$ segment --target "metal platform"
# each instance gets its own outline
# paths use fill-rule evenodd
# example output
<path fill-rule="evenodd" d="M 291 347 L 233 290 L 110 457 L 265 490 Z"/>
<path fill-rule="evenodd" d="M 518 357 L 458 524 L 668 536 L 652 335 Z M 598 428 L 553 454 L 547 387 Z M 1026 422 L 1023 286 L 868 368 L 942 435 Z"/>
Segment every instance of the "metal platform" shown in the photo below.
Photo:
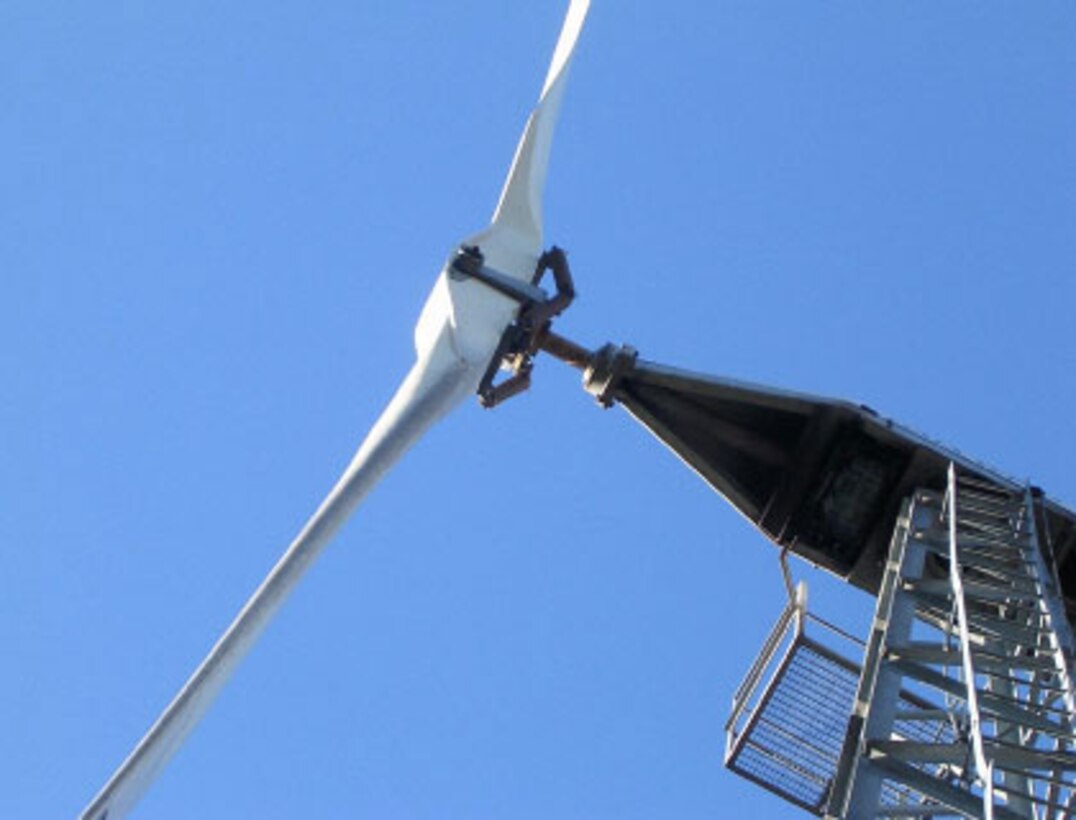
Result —
<path fill-rule="evenodd" d="M 733 710 L 727 724 L 726 764 L 731 770 L 816 815 L 824 808 L 837 767 L 859 676 L 858 668 L 839 653 L 805 633 L 808 622 L 815 623 L 807 613 L 802 586 L 796 600 L 790 601 L 733 700 Z"/>
<path fill-rule="evenodd" d="M 727 722 L 726 766 L 736 773 L 814 815 L 822 816 L 828 803 L 844 745 L 862 668 L 847 656 L 862 657 L 863 642 L 807 611 L 804 585 L 786 607 L 734 697 L 731 715 Z M 897 720 L 893 736 L 921 743 L 946 743 L 954 741 L 953 727 L 944 719 L 944 709 L 937 709 L 938 720 Z M 899 784 L 888 782 L 882 796 L 884 805 L 893 811 L 893 816 L 902 816 L 911 805 L 922 806 L 922 796 Z M 901 702 L 904 711 L 921 713 L 934 705 L 912 691 L 902 691 Z M 927 773 L 934 778 L 942 773 L 939 766 L 931 765 Z"/>

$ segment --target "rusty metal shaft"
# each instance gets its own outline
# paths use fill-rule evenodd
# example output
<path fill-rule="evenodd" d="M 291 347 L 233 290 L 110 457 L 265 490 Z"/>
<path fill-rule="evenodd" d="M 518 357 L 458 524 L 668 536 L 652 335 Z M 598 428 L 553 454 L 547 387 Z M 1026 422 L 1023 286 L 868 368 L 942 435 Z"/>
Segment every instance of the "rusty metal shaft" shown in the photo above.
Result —
<path fill-rule="evenodd" d="M 550 329 L 546 328 L 539 336 L 537 348 L 547 353 L 579 370 L 586 370 L 590 363 L 594 353 L 581 345 L 555 333 Z"/>

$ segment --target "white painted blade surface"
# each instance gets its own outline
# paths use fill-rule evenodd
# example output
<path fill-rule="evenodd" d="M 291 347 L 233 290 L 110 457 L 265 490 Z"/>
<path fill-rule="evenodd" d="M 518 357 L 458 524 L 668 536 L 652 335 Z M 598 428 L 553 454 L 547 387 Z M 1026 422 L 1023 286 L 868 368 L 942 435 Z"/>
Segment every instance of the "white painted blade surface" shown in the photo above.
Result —
<path fill-rule="evenodd" d="M 365 496 L 413 443 L 437 420 L 475 391 L 482 372 L 458 359 L 446 334 L 432 350 L 416 362 L 335 486 L 188 681 L 85 811 L 82 820 L 117 820 L 129 812 L 210 707 L 215 698 L 298 581 Z"/>
<path fill-rule="evenodd" d="M 210 707 L 212 702 L 300 578 L 369 491 L 426 429 L 470 394 L 474 394 L 504 332 L 520 308 L 516 302 L 475 281 L 453 278 L 446 264 L 426 301 L 415 332 L 417 361 L 338 482 L 206 658 L 82 815 L 82 820 L 117 820 L 128 813 Z M 541 202 L 554 127 L 567 79 L 569 64 L 589 6 L 589 0 L 572 0 L 537 107 L 528 120 L 490 227 L 461 244 L 480 246 L 490 266 L 524 281 L 531 279 L 542 247 Z"/>
<path fill-rule="evenodd" d="M 542 201 L 554 131 L 567 83 L 571 61 L 589 9 L 590 0 L 571 0 L 538 103 L 527 120 L 490 226 L 460 243 L 480 247 L 488 265 L 519 280 L 528 281 L 532 278 L 543 246 Z M 431 344 L 446 323 L 453 329 L 453 337 L 458 353 L 469 362 L 487 364 L 496 348 L 504 329 L 514 318 L 518 310 L 516 303 L 477 282 L 455 280 L 443 272 L 427 300 L 416 328 L 416 346 L 420 352 Z"/>
<path fill-rule="evenodd" d="M 554 129 L 559 115 L 573 55 L 589 9 L 589 0 L 571 0 L 538 103 L 530 116 L 517 148 L 511 168 L 493 217 L 493 229 L 515 232 L 533 245 L 535 254 L 540 250 L 542 241 L 542 200 Z"/>

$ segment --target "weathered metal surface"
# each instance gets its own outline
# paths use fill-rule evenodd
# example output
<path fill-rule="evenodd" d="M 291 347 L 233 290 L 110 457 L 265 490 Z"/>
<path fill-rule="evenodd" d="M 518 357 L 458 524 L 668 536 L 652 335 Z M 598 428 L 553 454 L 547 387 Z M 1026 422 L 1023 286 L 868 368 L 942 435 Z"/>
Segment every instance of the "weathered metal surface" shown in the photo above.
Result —
<path fill-rule="evenodd" d="M 875 595 L 877 593 L 889 540 L 901 503 L 916 487 L 944 490 L 948 465 L 953 461 L 964 476 L 1015 492 L 1024 489 L 1020 483 L 884 417 L 864 405 L 690 372 L 614 354 L 617 349 L 610 346 L 595 354 L 583 385 L 605 403 L 619 403 L 775 543 Z M 1076 618 L 1076 513 L 1044 496 L 1041 527 L 1048 560 L 1055 561 L 1070 622 Z"/>

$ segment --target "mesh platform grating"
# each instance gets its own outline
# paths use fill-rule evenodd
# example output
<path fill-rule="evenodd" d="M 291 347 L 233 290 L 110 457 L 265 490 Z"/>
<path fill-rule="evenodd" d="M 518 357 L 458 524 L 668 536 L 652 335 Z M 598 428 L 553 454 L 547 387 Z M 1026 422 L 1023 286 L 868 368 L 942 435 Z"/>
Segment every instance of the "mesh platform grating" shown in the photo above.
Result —
<path fill-rule="evenodd" d="M 728 723 L 729 737 L 726 764 L 733 771 L 813 814 L 823 815 L 838 766 L 860 675 L 860 668 L 840 652 L 804 634 L 803 627 L 806 622 L 821 622 L 808 615 L 801 619 L 785 613 L 734 701 L 733 714 Z M 955 734 L 947 723 L 933 720 L 907 721 L 897 719 L 894 735 L 906 739 L 952 742 Z M 907 787 L 887 782 L 882 794 L 885 806 L 922 806 L 927 802 L 922 795 Z M 920 696 L 902 691 L 902 709 L 922 708 L 928 705 Z M 918 767 L 932 776 L 938 776 L 937 766 L 929 765 Z"/>
<path fill-rule="evenodd" d="M 793 643 L 750 718 L 728 761 L 729 768 L 809 811 L 820 814 L 828 797 L 830 783 L 835 773 L 858 680 L 858 669 L 807 638 L 801 636 Z"/>

